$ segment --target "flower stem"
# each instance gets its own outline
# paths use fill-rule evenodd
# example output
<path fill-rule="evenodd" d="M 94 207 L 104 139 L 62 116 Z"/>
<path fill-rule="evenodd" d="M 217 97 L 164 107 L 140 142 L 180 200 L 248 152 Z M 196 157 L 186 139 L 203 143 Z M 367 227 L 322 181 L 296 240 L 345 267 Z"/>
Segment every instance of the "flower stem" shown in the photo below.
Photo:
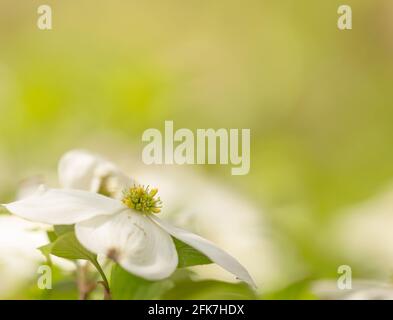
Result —
<path fill-rule="evenodd" d="M 98 282 L 103 284 L 102 285 L 104 286 L 105 294 L 104 293 L 105 300 L 110 300 L 111 298 L 109 283 L 105 274 L 103 270 L 97 260 L 98 259 L 96 259 L 92 261 L 93 265 L 94 265 L 101 276 L 103 281 Z"/>
<path fill-rule="evenodd" d="M 87 269 L 87 265 L 85 265 L 81 266 L 81 265 L 77 263 L 77 284 L 79 295 L 79 300 L 87 300 L 89 295 L 96 287 L 96 283 L 92 282 L 88 280 L 87 275 L 88 270 Z"/>

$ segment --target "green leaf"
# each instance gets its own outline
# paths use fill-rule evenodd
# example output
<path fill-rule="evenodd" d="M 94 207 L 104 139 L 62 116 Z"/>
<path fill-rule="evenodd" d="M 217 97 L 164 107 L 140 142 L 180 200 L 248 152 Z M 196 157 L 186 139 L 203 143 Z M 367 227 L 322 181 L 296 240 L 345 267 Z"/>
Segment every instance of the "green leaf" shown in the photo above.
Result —
<path fill-rule="evenodd" d="M 38 248 L 45 257 L 49 265 L 52 265 L 52 262 L 50 256 L 52 250 L 53 244 L 53 242 L 52 242 L 48 244 L 40 247 Z"/>
<path fill-rule="evenodd" d="M 166 292 L 162 298 L 166 300 L 251 300 L 257 298 L 255 293 L 246 283 L 229 283 L 221 281 L 210 280 L 200 281 L 194 281 L 187 279 L 176 284 L 174 288 Z"/>
<path fill-rule="evenodd" d="M 178 266 L 178 268 L 188 267 L 191 266 L 209 264 L 213 262 L 208 258 L 208 257 L 192 247 L 179 240 L 175 238 L 173 238 L 175 244 L 179 259 Z"/>
<path fill-rule="evenodd" d="M 47 231 L 46 234 L 47 232 L 47 236 L 49 240 L 52 243 L 53 242 L 58 238 L 57 234 L 53 231 Z"/>
<path fill-rule="evenodd" d="M 64 234 L 69 232 L 73 232 L 74 230 L 74 225 L 55 225 L 54 227 L 54 231 L 58 237 Z"/>
<path fill-rule="evenodd" d="M 84 260 L 88 260 L 95 264 L 97 264 L 96 255 L 92 253 L 83 247 L 76 238 L 75 233 L 72 231 L 63 234 L 57 237 L 54 232 L 48 233 L 49 238 L 51 242 L 48 244 L 38 248 L 50 262 L 50 254 L 63 258 L 73 260 L 83 259 Z"/>
<path fill-rule="evenodd" d="M 93 261 L 96 261 L 96 255 L 90 252 L 81 245 L 77 239 L 74 232 L 67 232 L 57 238 L 53 244 L 51 250 L 51 254 L 60 257 L 73 260 L 81 259 Z"/>
<path fill-rule="evenodd" d="M 63 258 L 73 260 L 77 260 L 81 259 L 90 261 L 95 267 L 100 274 L 104 282 L 105 287 L 109 288 L 107 279 L 105 274 L 101 267 L 97 261 L 97 256 L 86 249 L 80 244 L 75 235 L 75 231 L 66 232 L 64 231 L 65 229 L 57 230 L 60 234 L 62 230 L 64 233 L 59 236 L 50 244 L 37 248 L 42 252 L 50 263 L 50 254 Z"/>
<path fill-rule="evenodd" d="M 165 292 L 169 290 L 173 287 L 173 283 L 170 279 L 166 279 L 158 281 L 149 281 L 136 276 L 129 273 L 120 267 L 119 265 L 115 264 L 112 269 L 110 285 L 111 291 L 112 299 L 119 300 L 144 300 L 159 299 Z"/>

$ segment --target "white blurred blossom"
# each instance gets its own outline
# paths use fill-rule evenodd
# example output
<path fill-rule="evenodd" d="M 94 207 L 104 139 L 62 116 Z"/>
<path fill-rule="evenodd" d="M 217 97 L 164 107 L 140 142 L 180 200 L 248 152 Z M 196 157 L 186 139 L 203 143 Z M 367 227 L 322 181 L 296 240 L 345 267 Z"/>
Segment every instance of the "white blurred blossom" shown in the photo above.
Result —
<path fill-rule="evenodd" d="M 393 300 L 393 286 L 392 284 L 375 281 L 367 280 L 357 280 L 353 281 L 352 285 L 352 289 L 338 289 L 337 282 L 333 280 L 324 280 L 315 282 L 312 286 L 312 291 L 317 297 L 321 299 L 336 300 Z"/>
<path fill-rule="evenodd" d="M 386 277 L 391 277 L 393 274 L 393 189 L 389 188 L 385 191 L 380 193 L 368 200 L 346 209 L 340 212 L 329 230 L 329 235 L 336 252 L 344 259 L 346 264 L 352 263 L 355 266 L 361 266 L 364 271 L 378 273 Z"/>
<path fill-rule="evenodd" d="M 0 297 L 9 297 L 28 281 L 37 278 L 37 268 L 39 264 L 45 263 L 44 257 L 36 248 L 46 244 L 48 240 L 45 233 L 38 230 L 36 225 L 17 217 L 3 214 L 0 218 Z"/>

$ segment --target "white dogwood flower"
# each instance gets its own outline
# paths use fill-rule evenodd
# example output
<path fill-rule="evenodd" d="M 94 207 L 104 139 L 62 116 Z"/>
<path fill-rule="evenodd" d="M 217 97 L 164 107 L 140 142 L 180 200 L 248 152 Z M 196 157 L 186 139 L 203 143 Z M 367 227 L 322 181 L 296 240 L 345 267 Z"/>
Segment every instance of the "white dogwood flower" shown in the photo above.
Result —
<path fill-rule="evenodd" d="M 102 159 L 93 162 L 86 152 L 85 166 L 78 166 L 71 154 L 66 155 L 60 162 L 59 169 L 59 179 L 65 189 L 51 189 L 41 188 L 34 194 L 24 199 L 4 205 L 10 212 L 28 220 L 57 225 L 67 225 L 75 224 L 75 234 L 81 244 L 89 250 L 99 255 L 105 255 L 114 260 L 126 270 L 141 277 L 151 280 L 163 279 L 171 275 L 175 270 L 178 264 L 178 255 L 172 237 L 176 238 L 205 254 L 208 258 L 250 285 L 255 286 L 254 282 L 248 272 L 237 260 L 209 241 L 197 235 L 171 225 L 155 216 L 161 209 L 161 202 L 157 195 L 157 189 L 151 189 L 136 185 L 131 187 L 124 186 L 122 198 L 117 199 L 121 183 L 126 185 L 131 181 L 109 163 Z M 112 189 L 108 189 L 110 179 L 118 184 Z M 96 193 L 102 189 L 107 196 Z"/>
<path fill-rule="evenodd" d="M 62 188 L 84 190 L 102 194 L 115 198 L 121 198 L 123 189 L 134 184 L 134 181 L 120 171 L 117 166 L 97 155 L 81 150 L 72 150 L 63 155 L 59 163 L 58 172 L 59 182 Z"/>

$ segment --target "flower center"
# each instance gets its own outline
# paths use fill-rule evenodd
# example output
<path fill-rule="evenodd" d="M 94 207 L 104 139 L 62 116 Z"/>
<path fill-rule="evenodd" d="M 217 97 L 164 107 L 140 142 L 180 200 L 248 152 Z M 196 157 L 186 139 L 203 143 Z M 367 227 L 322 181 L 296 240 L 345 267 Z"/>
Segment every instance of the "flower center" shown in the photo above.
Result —
<path fill-rule="evenodd" d="M 135 185 L 130 188 L 123 191 L 123 197 L 122 202 L 128 207 L 144 213 L 159 213 L 162 207 L 162 203 L 160 197 L 156 197 L 158 189 L 154 188 L 149 191 L 149 186 L 145 187 L 140 185 Z"/>

